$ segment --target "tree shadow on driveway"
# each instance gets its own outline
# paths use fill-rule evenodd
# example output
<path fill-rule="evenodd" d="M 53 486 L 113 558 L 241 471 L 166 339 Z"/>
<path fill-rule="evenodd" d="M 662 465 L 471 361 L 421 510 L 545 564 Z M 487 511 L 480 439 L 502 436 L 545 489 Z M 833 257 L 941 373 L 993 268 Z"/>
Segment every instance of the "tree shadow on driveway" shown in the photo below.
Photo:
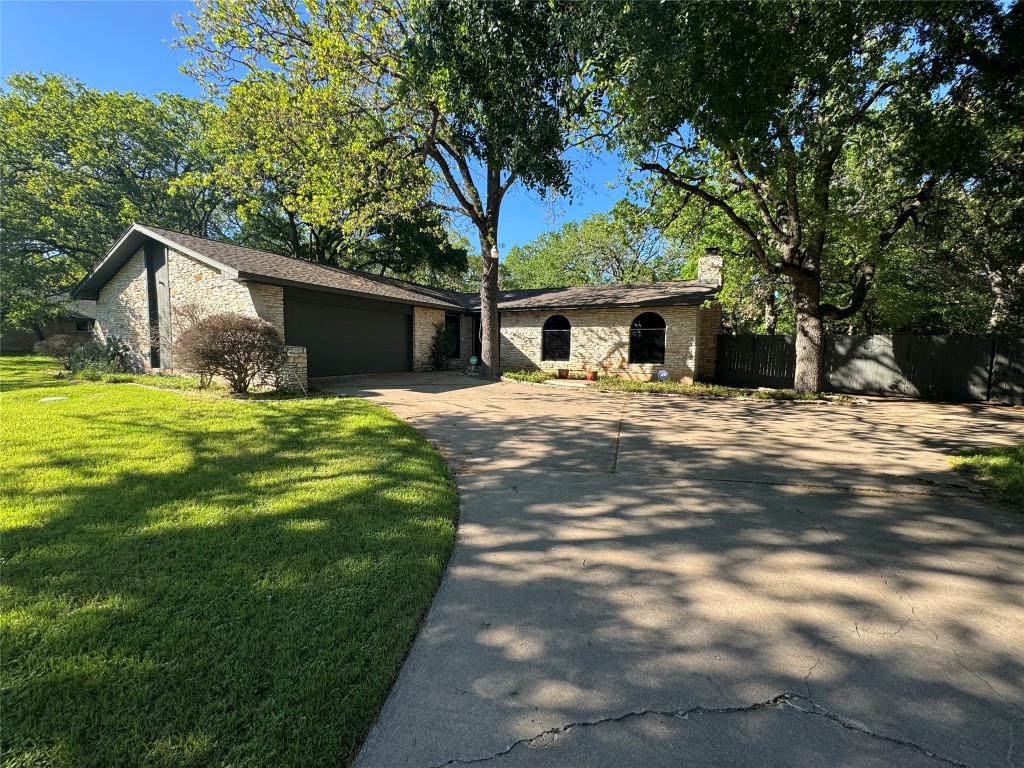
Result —
<path fill-rule="evenodd" d="M 356 765 L 434 765 L 494 757 L 497 765 L 790 765 L 818 753 L 820 765 L 918 764 L 1013 765 L 1022 758 L 1014 740 L 1024 713 L 1024 520 L 985 505 L 943 465 L 942 454 L 949 446 L 1005 440 L 1024 433 L 1021 417 L 1000 409 L 924 406 L 923 410 L 683 401 L 534 392 L 520 387 L 450 404 L 394 395 L 395 410 L 457 457 L 462 508 L 458 546 L 424 629 Z M 613 762 L 626 746 L 638 750 L 630 763 Z"/>

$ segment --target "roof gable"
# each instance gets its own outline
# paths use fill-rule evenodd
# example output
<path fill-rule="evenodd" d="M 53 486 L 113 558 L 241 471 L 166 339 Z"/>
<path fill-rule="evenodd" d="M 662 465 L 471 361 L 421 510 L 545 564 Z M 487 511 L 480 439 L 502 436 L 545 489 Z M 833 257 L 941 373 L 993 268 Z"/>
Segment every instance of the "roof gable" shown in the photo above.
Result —
<path fill-rule="evenodd" d="M 306 261 L 269 252 L 136 223 L 128 229 L 72 293 L 79 298 L 96 299 L 102 286 L 107 284 L 147 240 L 154 240 L 173 250 L 195 259 L 218 271 L 228 279 L 270 284 L 311 288 L 332 292 L 371 296 L 375 298 L 409 304 L 461 310 L 463 306 L 455 294 L 398 280 Z"/>

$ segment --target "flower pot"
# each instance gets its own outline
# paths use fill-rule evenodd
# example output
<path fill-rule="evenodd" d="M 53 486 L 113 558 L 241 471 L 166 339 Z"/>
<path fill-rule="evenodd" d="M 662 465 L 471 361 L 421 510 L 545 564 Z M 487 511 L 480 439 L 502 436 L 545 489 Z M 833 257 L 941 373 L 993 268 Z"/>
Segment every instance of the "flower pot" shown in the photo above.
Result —
<path fill-rule="evenodd" d="M 569 375 L 569 369 L 558 369 L 557 374 L 559 379 L 568 379 Z"/>
<path fill-rule="evenodd" d="M 586 376 L 586 380 L 589 381 L 596 382 L 598 378 L 597 372 L 587 372 Z"/>

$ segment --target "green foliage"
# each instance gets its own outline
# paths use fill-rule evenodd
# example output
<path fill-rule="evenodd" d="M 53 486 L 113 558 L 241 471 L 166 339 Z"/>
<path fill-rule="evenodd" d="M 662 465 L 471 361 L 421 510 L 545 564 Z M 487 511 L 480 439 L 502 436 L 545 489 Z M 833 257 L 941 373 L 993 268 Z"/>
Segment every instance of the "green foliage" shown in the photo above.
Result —
<path fill-rule="evenodd" d="M 35 354 L 49 357 L 60 363 L 65 370 L 72 374 L 84 373 L 91 380 L 97 380 L 102 374 L 126 372 L 136 367 L 133 354 L 126 342 L 116 336 L 108 336 L 103 343 L 90 338 L 67 335 L 55 335 L 35 344 L 34 348 Z"/>
<path fill-rule="evenodd" d="M 688 385 L 677 382 L 637 381 L 615 377 L 601 377 L 596 384 L 597 388 L 604 391 L 664 394 L 675 394 L 696 397 L 708 397 L 730 399 L 779 400 L 788 401 L 815 401 L 824 400 L 845 403 L 853 402 L 853 398 L 845 395 L 824 395 L 816 393 L 801 393 L 791 389 L 784 390 L 735 388 L 712 384 L 698 383 Z"/>
<path fill-rule="evenodd" d="M 406 46 L 409 53 L 407 93 L 425 96 L 435 105 L 437 122 L 430 129 L 435 132 L 439 162 L 460 157 L 475 161 L 489 173 L 502 170 L 528 187 L 539 191 L 567 193 L 571 185 L 564 151 L 582 108 L 584 92 L 568 88 L 578 69 L 572 51 L 572 39 L 563 19 L 545 2 L 496 3 L 479 0 L 464 2 L 441 1 L 416 3 L 411 14 L 413 33 Z"/>
<path fill-rule="evenodd" d="M 1024 514 L 1024 444 L 971 450 L 961 452 L 949 459 L 950 465 L 967 477 L 990 490 L 999 500 L 1009 508 Z"/>
<path fill-rule="evenodd" d="M 0 479 L 0 522 L 5 550 L 0 625 L 4 640 L 3 761 L 6 765 L 44 765 L 60 768 L 124 765 L 228 765 L 283 768 L 349 765 L 390 688 L 432 598 L 453 543 L 458 506 L 455 484 L 437 452 L 414 429 L 386 411 L 356 397 L 258 401 L 161 391 L 125 384 L 63 382 L 46 375 L 44 358 L 0 357 L 2 475 Z M 68 397 L 64 401 L 40 403 L 45 395 Z"/>
<path fill-rule="evenodd" d="M 557 376 L 556 372 L 550 371 L 506 371 L 502 373 L 502 377 L 517 381 L 535 383 L 541 383 L 551 380 Z"/>
<path fill-rule="evenodd" d="M 696 221 L 710 212 L 727 223 L 742 239 L 742 249 L 731 249 L 761 270 L 768 293 L 773 279 L 783 276 L 793 289 L 798 338 L 797 385 L 811 390 L 820 387 L 822 322 L 847 320 L 860 310 L 887 252 L 929 205 L 950 157 L 959 155 L 947 118 L 977 68 L 966 51 L 989 51 L 992 19 L 1001 12 L 994 4 L 900 4 L 853 2 L 818 5 L 793 2 L 575 4 L 570 7 L 591 24 L 592 83 L 607 95 L 615 121 L 611 127 L 616 144 L 645 173 L 653 193 L 666 189 L 680 207 L 697 206 Z M 958 52 L 946 43 L 955 36 L 962 46 Z"/>
<path fill-rule="evenodd" d="M 455 350 L 455 337 L 454 332 L 447 328 L 446 324 L 442 322 L 435 324 L 428 351 L 428 355 L 434 370 L 442 371 L 448 368 L 452 354 Z"/>
<path fill-rule="evenodd" d="M 102 382 L 110 384 L 116 384 L 133 383 L 153 388 L 192 391 L 211 388 L 218 389 L 217 385 L 202 380 L 197 376 L 189 376 L 148 373 L 109 373 L 102 376 Z"/>
<path fill-rule="evenodd" d="M 349 2 L 310 6 L 263 2 L 253 10 L 219 0 L 200 2 L 194 29 L 179 19 L 183 45 L 196 54 L 189 70 L 226 103 L 223 116 L 213 127 L 213 137 L 224 160 L 216 176 L 239 200 L 243 223 L 237 238 L 251 246 L 336 265 L 407 276 L 420 269 L 454 276 L 467 271 L 465 250 L 451 238 L 446 214 L 428 200 L 433 180 L 416 145 L 416 112 L 394 95 L 401 57 L 397 9 L 384 3 Z M 236 67 L 243 61 L 249 73 L 238 81 Z"/>
<path fill-rule="evenodd" d="M 222 197 L 204 181 L 215 162 L 205 141 L 206 128 L 216 108 L 174 95 L 159 95 L 154 101 L 131 93 L 99 92 L 63 75 L 12 74 L 0 96 L 0 183 L 5 191 L 0 199 L 0 314 L 10 327 L 31 328 L 33 323 L 42 324 L 62 310 L 60 295 L 66 293 L 101 256 L 131 221 L 154 222 L 173 229 L 204 236 L 219 233 L 223 220 Z"/>
<path fill-rule="evenodd" d="M 503 289 L 557 287 L 611 283 L 653 282 L 680 278 L 688 265 L 685 253 L 677 242 L 665 237 L 659 226 L 656 211 L 644 210 L 626 199 L 616 204 L 610 213 L 595 214 L 580 222 L 568 222 L 555 232 L 544 234 L 524 246 L 512 248 L 504 260 L 501 278 Z"/>

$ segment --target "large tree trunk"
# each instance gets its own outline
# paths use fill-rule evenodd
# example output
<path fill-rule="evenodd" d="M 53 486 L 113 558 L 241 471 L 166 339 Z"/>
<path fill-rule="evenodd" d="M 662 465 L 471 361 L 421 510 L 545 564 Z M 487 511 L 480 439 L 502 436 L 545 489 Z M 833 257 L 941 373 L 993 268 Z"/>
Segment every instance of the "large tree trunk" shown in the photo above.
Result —
<path fill-rule="evenodd" d="M 793 278 L 793 290 L 796 318 L 796 362 L 794 382 L 794 390 L 803 393 L 816 393 L 822 390 L 824 355 L 824 332 L 820 304 L 820 281 L 812 277 Z"/>
<path fill-rule="evenodd" d="M 500 374 L 500 342 L 497 306 L 498 274 L 498 258 L 493 244 L 485 237 L 481 236 L 480 240 L 483 265 L 483 273 L 480 292 L 481 304 L 481 333 L 482 337 L 481 352 L 481 373 L 484 378 L 498 378 Z"/>

